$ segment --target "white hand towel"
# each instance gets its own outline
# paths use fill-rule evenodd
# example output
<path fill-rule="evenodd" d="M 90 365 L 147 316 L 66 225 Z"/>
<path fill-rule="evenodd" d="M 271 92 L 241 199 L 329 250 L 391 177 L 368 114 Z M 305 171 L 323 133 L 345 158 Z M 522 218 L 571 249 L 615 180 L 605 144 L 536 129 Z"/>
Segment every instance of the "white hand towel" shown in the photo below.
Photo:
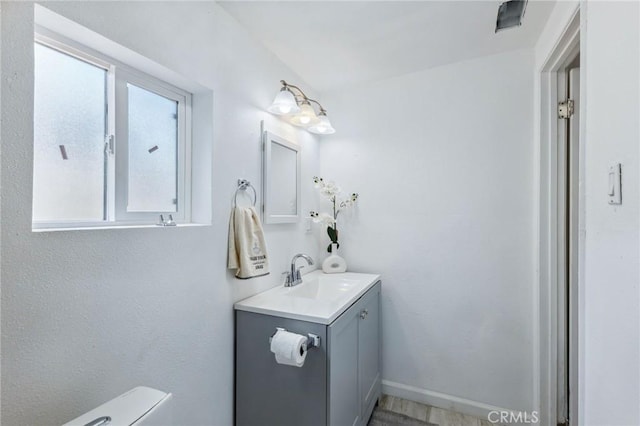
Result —
<path fill-rule="evenodd" d="M 255 208 L 251 207 L 234 207 L 231 213 L 229 227 L 228 256 L 228 269 L 237 269 L 235 274 L 237 278 L 246 279 L 265 275 L 269 274 L 269 266 L 264 235 L 261 223 Z"/>

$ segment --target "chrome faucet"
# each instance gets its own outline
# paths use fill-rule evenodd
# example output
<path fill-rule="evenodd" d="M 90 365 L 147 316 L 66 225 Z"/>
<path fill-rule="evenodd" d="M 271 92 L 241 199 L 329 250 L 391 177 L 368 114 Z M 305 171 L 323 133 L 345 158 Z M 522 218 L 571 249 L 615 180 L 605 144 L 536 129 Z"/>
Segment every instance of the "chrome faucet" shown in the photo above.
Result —
<path fill-rule="evenodd" d="M 296 262 L 298 258 L 302 258 L 307 261 L 308 265 L 314 265 L 313 259 L 309 256 L 305 254 L 299 253 L 294 256 L 291 263 L 291 268 L 290 272 L 285 272 L 282 274 L 286 274 L 284 285 L 286 287 L 292 287 L 301 283 L 302 281 L 300 270 L 302 267 L 296 269 Z"/>

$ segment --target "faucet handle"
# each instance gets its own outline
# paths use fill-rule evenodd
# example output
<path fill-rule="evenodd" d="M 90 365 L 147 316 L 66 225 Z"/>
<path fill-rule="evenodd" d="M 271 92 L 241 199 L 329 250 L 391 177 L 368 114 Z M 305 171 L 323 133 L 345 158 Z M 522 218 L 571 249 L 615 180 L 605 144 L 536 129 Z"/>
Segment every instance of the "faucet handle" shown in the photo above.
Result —
<path fill-rule="evenodd" d="M 287 287 L 291 286 L 293 279 L 290 272 L 286 271 L 281 273 L 281 275 L 285 275 L 284 286 Z"/>

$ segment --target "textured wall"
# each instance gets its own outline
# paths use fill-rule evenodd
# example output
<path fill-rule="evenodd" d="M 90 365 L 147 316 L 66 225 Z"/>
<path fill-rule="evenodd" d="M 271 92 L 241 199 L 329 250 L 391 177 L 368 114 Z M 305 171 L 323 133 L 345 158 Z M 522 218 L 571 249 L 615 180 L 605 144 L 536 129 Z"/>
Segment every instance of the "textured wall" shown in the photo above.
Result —
<path fill-rule="evenodd" d="M 585 275 L 583 283 L 585 319 L 582 329 L 585 343 L 581 377 L 584 388 L 583 420 L 585 425 L 640 425 L 640 349 L 639 345 L 640 329 L 640 239 L 639 167 L 640 115 L 640 8 L 638 2 L 584 2 L 586 45 L 583 61 L 586 68 L 586 80 L 583 84 L 586 95 L 586 180 L 586 222 Z M 622 162 L 622 206 L 612 206 L 607 203 L 608 167 L 613 162 Z M 616 112 L 611 112 L 610 105 L 616 105 Z"/>
<path fill-rule="evenodd" d="M 31 233 L 33 42 L 33 4 L 25 2 L 2 2 L 2 157 L 1 161 L 2 195 L 1 251 L 2 283 L 2 425 L 58 425 L 139 384 L 174 392 L 177 425 L 232 425 L 233 377 L 233 302 L 277 284 L 293 253 L 302 251 L 317 255 L 317 242 L 298 225 L 273 225 L 266 229 L 273 273 L 268 277 L 245 281 L 235 280 L 226 269 L 226 235 L 230 202 L 238 178 L 247 178 L 260 186 L 259 121 L 265 119 L 269 130 L 295 138 L 302 144 L 304 181 L 317 173 L 317 140 L 306 132 L 296 131 L 265 112 L 282 78 L 305 84 L 242 30 L 239 25 L 214 3 L 86 2 L 53 2 L 47 7 L 214 90 L 213 226 L 195 228 L 102 230 L 44 233 Z M 303 211 L 310 210 L 312 185 L 303 186 Z"/>
<path fill-rule="evenodd" d="M 344 92 L 325 95 L 340 133 L 321 145 L 321 166 L 324 177 L 337 179 L 344 188 L 361 193 L 357 215 L 343 222 L 342 249 L 352 268 L 375 272 L 383 275 L 383 379 L 413 388 L 413 398 L 443 398 L 449 402 L 464 398 L 465 409 L 490 405 L 519 410 L 533 410 L 533 252 L 533 152 L 532 135 L 533 51 L 507 53 L 435 68 Z"/>

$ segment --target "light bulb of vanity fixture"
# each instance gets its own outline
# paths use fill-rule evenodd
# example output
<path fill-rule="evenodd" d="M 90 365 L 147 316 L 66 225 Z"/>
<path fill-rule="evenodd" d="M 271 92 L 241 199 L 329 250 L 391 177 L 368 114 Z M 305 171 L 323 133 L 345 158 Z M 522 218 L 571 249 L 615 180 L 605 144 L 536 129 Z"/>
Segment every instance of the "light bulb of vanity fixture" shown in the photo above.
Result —
<path fill-rule="evenodd" d="M 334 134 L 335 130 L 332 126 L 325 112 L 327 111 L 321 110 L 318 117 L 318 123 L 309 127 L 307 131 L 317 134 Z"/>
<path fill-rule="evenodd" d="M 300 107 L 298 106 L 294 96 L 290 90 L 285 87 L 284 86 L 276 96 L 272 104 L 268 109 L 269 112 L 279 115 L 283 115 L 300 112 Z"/>
<path fill-rule="evenodd" d="M 309 101 L 306 100 L 301 103 L 300 112 L 293 116 L 291 120 L 292 124 L 303 127 L 307 127 L 315 125 L 319 120 L 315 113 L 315 112 Z"/>

